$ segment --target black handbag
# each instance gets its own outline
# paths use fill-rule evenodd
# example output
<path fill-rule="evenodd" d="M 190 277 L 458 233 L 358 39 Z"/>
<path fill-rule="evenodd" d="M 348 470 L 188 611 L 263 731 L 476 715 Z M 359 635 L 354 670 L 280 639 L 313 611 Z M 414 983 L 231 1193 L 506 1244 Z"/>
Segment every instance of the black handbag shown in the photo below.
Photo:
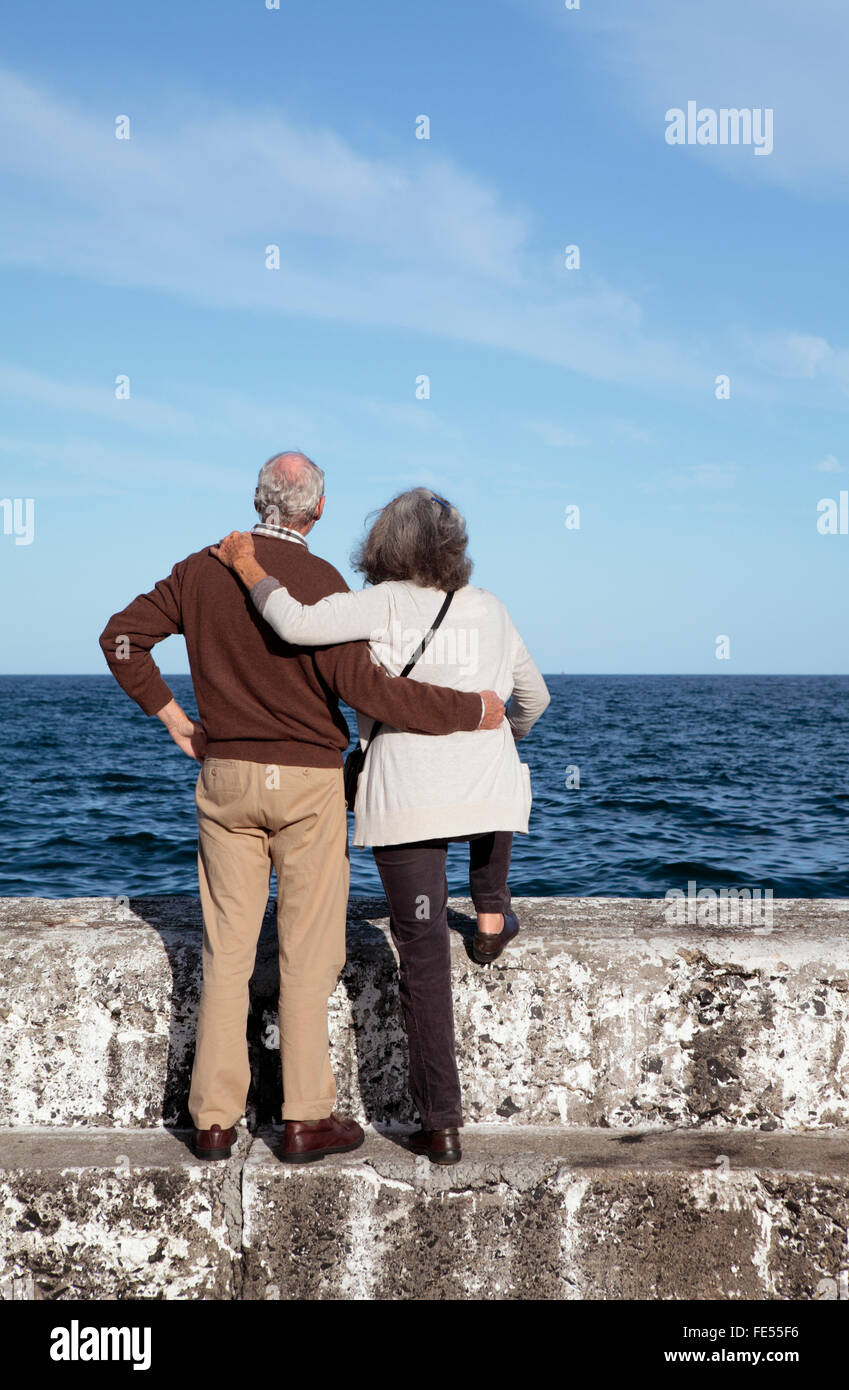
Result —
<path fill-rule="evenodd" d="M 359 776 L 365 763 L 365 759 L 375 737 L 383 727 L 381 722 L 374 722 L 365 749 L 358 740 L 354 748 L 349 752 L 345 760 L 343 777 L 346 805 L 349 810 L 354 811 Z M 444 619 L 456 591 L 449 591 L 431 628 L 424 636 L 418 647 L 400 674 L 399 678 L 407 677 L 429 644 L 434 634 Z"/>

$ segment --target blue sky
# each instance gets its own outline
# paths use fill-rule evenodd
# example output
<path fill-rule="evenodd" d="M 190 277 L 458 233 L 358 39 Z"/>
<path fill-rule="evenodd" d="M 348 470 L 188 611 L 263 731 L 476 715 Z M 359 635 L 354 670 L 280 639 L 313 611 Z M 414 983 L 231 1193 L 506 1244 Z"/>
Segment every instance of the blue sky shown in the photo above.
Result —
<path fill-rule="evenodd" d="M 269 12 L 263 0 L 128 5 L 48 3 L 6 10 L 0 49 L 2 342 L 0 346 L 0 498 L 35 499 L 34 543 L 20 546 L 0 529 L 0 671 L 103 672 L 96 638 L 107 617 L 190 552 L 251 521 L 256 469 L 275 450 L 300 446 L 327 470 L 328 508 L 310 543 L 353 580 L 346 561 L 366 514 L 404 485 L 438 487 L 468 515 L 476 581 L 504 598 L 537 661 L 546 672 L 846 672 L 849 668 L 845 597 L 849 536 L 818 533 L 817 502 L 849 488 L 849 351 L 846 310 L 849 9 L 834 0 L 717 0 L 708 7 L 667 0 L 585 0 L 571 12 L 556 0 L 289 3 Z M 688 103 L 774 110 L 774 152 L 759 158 L 751 146 L 669 146 L 665 112 Z M 179 639 L 158 650 L 165 671 L 186 669 Z M 564 269 L 564 247 L 580 246 L 581 270 Z M 730 375 L 731 399 L 716 400 L 715 377 Z M 731 660 L 715 660 L 717 636 L 730 636 Z M 130 377 L 130 400 L 115 400 L 115 377 Z M 130 116 L 130 140 L 115 139 L 116 116 Z M 269 244 L 280 246 L 281 269 L 264 266 Z M 430 377 L 430 400 L 415 399 L 418 375 Z M 430 140 L 414 138 L 420 114 L 430 117 Z M 580 529 L 563 525 L 570 504 L 580 506 Z"/>

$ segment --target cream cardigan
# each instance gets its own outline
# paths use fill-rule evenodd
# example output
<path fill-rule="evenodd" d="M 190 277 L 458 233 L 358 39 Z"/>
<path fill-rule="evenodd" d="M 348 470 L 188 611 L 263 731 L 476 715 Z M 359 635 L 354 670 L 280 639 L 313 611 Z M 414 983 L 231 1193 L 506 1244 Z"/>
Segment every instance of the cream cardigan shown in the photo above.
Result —
<path fill-rule="evenodd" d="M 507 718 L 497 730 L 455 733 L 439 737 L 400 732 L 384 725 L 368 752 L 358 785 L 353 842 L 356 846 L 381 845 L 499 830 L 527 833 L 531 801 L 529 768 L 519 761 L 515 741 L 525 736 L 551 700 L 544 682 L 501 600 L 481 588 L 467 586 L 457 591 L 445 619 L 408 678 L 465 691 L 495 690 L 504 701 L 510 700 Z M 251 595 L 262 616 L 282 639 L 298 645 L 322 645 L 368 638 L 373 659 L 397 676 L 435 619 L 446 594 L 405 581 L 391 581 L 358 591 L 333 594 L 307 607 L 270 577 L 256 586 Z M 373 720 L 357 713 L 360 742 L 365 747 Z"/>

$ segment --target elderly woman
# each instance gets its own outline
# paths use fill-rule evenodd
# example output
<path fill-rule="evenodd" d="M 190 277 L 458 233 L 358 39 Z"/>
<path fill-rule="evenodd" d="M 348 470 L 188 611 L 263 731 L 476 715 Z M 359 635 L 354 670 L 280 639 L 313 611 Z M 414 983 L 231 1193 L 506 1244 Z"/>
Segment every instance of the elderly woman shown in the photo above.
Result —
<path fill-rule="evenodd" d="M 527 833 L 531 799 L 529 768 L 518 759 L 515 742 L 525 736 L 550 702 L 547 688 L 501 600 L 471 583 L 465 520 L 449 502 L 423 487 L 396 495 L 378 514 L 352 561 L 371 587 L 333 595 L 304 607 L 257 564 L 251 533 L 234 533 L 212 551 L 241 577 L 261 615 L 285 642 L 317 646 L 368 637 L 373 658 L 395 676 L 419 653 L 409 677 L 468 691 L 490 686 L 509 705 L 507 721 L 489 732 L 428 737 L 382 727 L 371 741 L 372 721 L 358 714 L 360 745 L 365 754 L 356 794 L 353 844 L 372 847 L 389 904 L 391 932 L 400 960 L 400 991 L 409 1049 L 410 1089 L 423 1126 L 410 1140 L 411 1148 L 440 1164 L 460 1161 L 461 1094 L 456 1061 L 447 906 L 446 854 L 448 841 L 468 841 L 470 854 L 469 884 L 478 922 L 472 949 L 477 963 L 492 963 L 519 931 L 507 882 L 513 832 Z"/>

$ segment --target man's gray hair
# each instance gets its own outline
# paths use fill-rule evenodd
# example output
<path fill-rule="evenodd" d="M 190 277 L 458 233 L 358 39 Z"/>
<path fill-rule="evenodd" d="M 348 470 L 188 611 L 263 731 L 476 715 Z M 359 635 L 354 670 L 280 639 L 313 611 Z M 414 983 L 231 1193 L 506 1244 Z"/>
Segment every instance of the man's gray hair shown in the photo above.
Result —
<path fill-rule="evenodd" d="M 261 468 L 255 494 L 255 507 L 262 521 L 278 525 L 304 525 L 314 519 L 316 509 L 324 493 L 324 472 L 301 451 L 287 451 L 273 455 Z"/>

